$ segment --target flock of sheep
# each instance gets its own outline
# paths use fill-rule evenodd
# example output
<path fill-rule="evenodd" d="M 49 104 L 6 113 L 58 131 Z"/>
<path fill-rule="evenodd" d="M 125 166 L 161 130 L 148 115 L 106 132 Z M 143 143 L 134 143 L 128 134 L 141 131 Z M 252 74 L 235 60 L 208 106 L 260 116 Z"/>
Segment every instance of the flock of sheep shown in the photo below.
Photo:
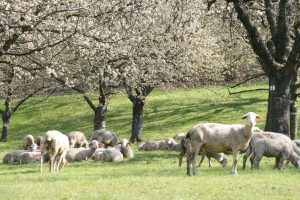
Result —
<path fill-rule="evenodd" d="M 296 141 L 292 141 L 289 137 L 279 133 L 265 132 L 256 127 L 256 120 L 262 118 L 253 112 L 249 112 L 241 118 L 246 120 L 246 125 L 235 124 L 229 125 L 213 123 L 197 124 L 185 134 L 178 134 L 173 137 L 158 141 L 153 140 L 142 142 L 138 144 L 138 150 L 143 151 L 165 150 L 174 151 L 179 151 L 179 166 L 181 166 L 183 156 L 187 156 L 187 175 L 191 175 L 191 170 L 193 170 L 193 175 L 196 175 L 195 157 L 201 154 L 200 167 L 206 155 L 209 161 L 209 167 L 211 158 L 216 159 L 224 168 L 227 164 L 228 158 L 226 154 L 231 153 L 233 156 L 233 161 L 231 173 L 237 175 L 237 160 L 240 150 L 245 152 L 243 160 L 243 169 L 245 169 L 247 159 L 251 156 L 251 167 L 258 169 L 260 161 L 263 156 L 271 157 L 275 157 L 276 159 L 274 168 L 281 169 L 285 160 L 292 163 L 296 168 L 300 168 L 300 150 L 297 146 Z M 27 135 L 23 140 L 23 150 L 17 150 L 7 153 L 3 159 L 3 163 L 8 164 L 26 164 L 32 162 L 40 162 L 40 172 L 43 169 L 42 164 L 49 161 L 50 172 L 56 172 L 63 168 L 65 164 L 77 161 L 85 161 L 92 160 L 106 162 L 119 162 L 124 160 L 124 158 L 133 159 L 135 155 L 130 143 L 127 139 L 119 139 L 116 133 L 105 130 L 98 130 L 94 132 L 89 143 L 83 133 L 76 131 L 71 132 L 65 135 L 57 130 L 49 131 L 42 137 L 38 137 L 34 139 L 32 135 Z M 175 141 L 180 139 L 180 142 Z"/>

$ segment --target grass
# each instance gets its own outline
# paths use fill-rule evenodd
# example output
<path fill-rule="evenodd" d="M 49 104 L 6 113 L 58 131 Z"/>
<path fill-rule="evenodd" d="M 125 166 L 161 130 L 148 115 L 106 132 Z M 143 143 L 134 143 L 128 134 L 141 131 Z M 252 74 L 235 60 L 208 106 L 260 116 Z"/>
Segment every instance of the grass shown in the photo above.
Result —
<path fill-rule="evenodd" d="M 231 156 L 227 167 L 223 168 L 215 161 L 209 169 L 206 161 L 198 171 L 199 175 L 195 177 L 186 177 L 185 173 L 186 167 L 178 167 L 177 152 L 142 152 L 136 151 L 136 158 L 119 163 L 101 163 L 92 161 L 79 163 L 71 163 L 59 173 L 53 174 L 46 172 L 38 173 L 38 165 L 34 163 L 20 166 L 16 165 L 11 166 L 0 164 L 0 199 L 138 199 L 273 199 L 298 199 L 300 195 L 300 172 L 290 165 L 282 170 L 272 170 L 274 159 L 263 158 L 260 170 L 253 171 L 249 169 L 241 170 L 242 155 L 239 156 L 239 176 L 230 176 Z M 267 103 L 267 92 L 246 93 L 232 96 L 228 95 L 226 88 L 220 87 L 210 87 L 206 88 L 193 88 L 162 90 L 155 90 L 149 97 L 145 106 L 144 129 L 143 139 L 163 139 L 174 135 L 179 132 L 186 132 L 194 125 L 201 122 L 243 123 L 240 117 L 248 111 L 253 111 L 265 116 Z M 33 98 L 22 107 L 12 119 L 9 140 L 5 143 L 0 143 L 0 157 L 10 150 L 21 148 L 21 140 L 28 132 L 36 136 L 41 135 L 47 130 L 56 129 L 65 132 L 76 130 L 84 131 L 88 139 L 93 131 L 93 114 L 80 95 L 66 95 L 64 96 L 53 96 L 43 101 L 42 97 Z M 108 112 L 107 129 L 117 132 L 121 138 L 130 137 L 131 119 L 131 104 L 124 94 L 120 93 L 111 100 Z M 262 83 L 255 85 L 247 85 L 248 89 L 267 86 Z M 265 123 L 263 119 L 258 125 L 262 129 Z M 244 90 L 245 86 L 235 90 Z M 48 166 L 44 166 L 45 172 Z M 135 144 L 133 149 L 137 149 Z"/>

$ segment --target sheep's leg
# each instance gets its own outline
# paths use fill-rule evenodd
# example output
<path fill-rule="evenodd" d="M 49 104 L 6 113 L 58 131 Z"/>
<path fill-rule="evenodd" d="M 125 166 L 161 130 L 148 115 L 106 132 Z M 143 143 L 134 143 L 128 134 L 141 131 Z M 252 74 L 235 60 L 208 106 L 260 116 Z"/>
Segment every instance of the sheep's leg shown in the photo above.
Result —
<path fill-rule="evenodd" d="M 231 173 L 234 175 L 238 175 L 237 170 L 237 165 L 238 153 L 238 149 L 232 148 L 233 162 L 231 170 Z"/>
<path fill-rule="evenodd" d="M 54 161 L 54 157 L 51 156 L 50 158 L 49 165 L 49 172 L 53 172 L 53 168 L 54 170 L 53 165 Z"/>
<path fill-rule="evenodd" d="M 195 158 L 197 154 L 193 153 L 192 152 L 192 157 L 191 164 L 193 168 L 193 175 L 196 176 L 197 176 L 197 174 L 195 162 Z"/>
<path fill-rule="evenodd" d="M 191 165 L 191 161 L 192 157 L 191 153 L 187 153 L 187 175 L 190 176 L 191 176 L 191 172 L 190 171 L 192 166 Z"/>
<path fill-rule="evenodd" d="M 252 153 L 252 149 L 250 145 L 249 145 L 245 154 L 243 157 L 243 164 L 242 169 L 245 170 L 247 160 Z"/>
<path fill-rule="evenodd" d="M 211 167 L 211 157 L 207 157 L 208 159 L 209 167 Z"/>
<path fill-rule="evenodd" d="M 258 169 L 260 168 L 259 164 L 260 166 L 260 162 L 262 158 L 262 155 L 256 155 L 253 160 L 253 169 Z"/>
<path fill-rule="evenodd" d="M 203 151 L 202 150 L 201 157 L 199 164 L 199 167 L 201 167 L 203 162 L 206 155 L 206 153 L 207 152 Z"/>
<path fill-rule="evenodd" d="M 179 157 L 179 167 L 181 167 L 182 163 L 183 156 L 180 152 Z"/>
<path fill-rule="evenodd" d="M 282 169 L 284 161 L 285 160 L 284 157 L 280 157 L 279 160 L 278 165 L 278 169 Z"/>
<path fill-rule="evenodd" d="M 275 160 L 275 164 L 273 168 L 274 169 L 278 169 L 279 167 L 279 158 L 277 156 Z"/>

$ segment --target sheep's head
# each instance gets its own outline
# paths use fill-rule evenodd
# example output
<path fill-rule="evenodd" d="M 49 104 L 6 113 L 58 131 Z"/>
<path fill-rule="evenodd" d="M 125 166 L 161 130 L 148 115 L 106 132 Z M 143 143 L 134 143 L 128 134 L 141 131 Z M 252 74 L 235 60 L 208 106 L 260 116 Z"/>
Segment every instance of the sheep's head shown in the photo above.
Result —
<path fill-rule="evenodd" d="M 90 144 L 89 143 L 89 148 L 93 149 L 97 149 L 99 145 L 97 140 L 92 140 Z"/>
<path fill-rule="evenodd" d="M 121 143 L 121 148 L 124 149 L 128 147 L 129 147 L 130 143 L 131 144 L 128 140 L 129 139 L 121 139 L 119 143 L 120 145 Z"/>
<path fill-rule="evenodd" d="M 26 148 L 28 149 L 26 150 L 32 151 L 36 151 L 38 147 L 39 146 L 35 143 L 34 143 Z"/>
<path fill-rule="evenodd" d="M 228 156 L 225 154 L 224 154 L 221 161 L 220 162 L 222 166 L 222 167 L 226 167 L 227 165 L 228 160 Z"/>
<path fill-rule="evenodd" d="M 255 126 L 256 124 L 256 120 L 260 120 L 264 118 L 259 115 L 253 112 L 249 112 L 243 116 L 242 119 L 246 119 L 247 125 L 251 126 Z"/>

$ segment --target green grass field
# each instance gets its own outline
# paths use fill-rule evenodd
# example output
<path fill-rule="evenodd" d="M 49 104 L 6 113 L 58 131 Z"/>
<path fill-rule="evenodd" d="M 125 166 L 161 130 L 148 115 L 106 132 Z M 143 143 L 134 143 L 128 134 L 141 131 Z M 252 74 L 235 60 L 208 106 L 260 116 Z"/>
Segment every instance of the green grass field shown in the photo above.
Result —
<path fill-rule="evenodd" d="M 274 159 L 263 158 L 260 170 L 252 171 L 249 167 L 249 162 L 245 171 L 241 170 L 242 155 L 239 156 L 238 170 L 239 176 L 230 175 L 231 155 L 227 167 L 223 168 L 215 161 L 210 169 L 206 160 L 201 168 L 198 168 L 198 177 L 187 177 L 185 162 L 180 169 L 178 165 L 177 152 L 139 152 L 136 145 L 132 145 L 136 153 L 136 158 L 119 163 L 101 163 L 92 161 L 79 163 L 71 163 L 60 172 L 51 174 L 47 170 L 49 165 L 44 165 L 44 173 L 38 173 L 38 164 L 20 165 L 11 166 L 0 164 L 0 199 L 131 199 L 260 199 L 300 199 L 300 171 L 290 165 L 282 170 L 272 170 Z M 164 90 L 155 90 L 149 97 L 145 107 L 143 139 L 164 139 L 180 132 L 186 133 L 194 124 L 206 122 L 235 123 L 245 123 L 239 118 L 251 110 L 265 117 L 267 102 L 267 91 L 234 95 L 228 95 L 227 89 L 222 87 L 207 87 Z M 56 129 L 66 133 L 73 130 L 83 131 L 89 139 L 93 131 L 93 114 L 80 95 L 66 95 L 64 96 L 53 96 L 44 101 L 42 97 L 34 98 L 24 104 L 12 119 L 9 140 L 5 143 L 0 143 L 0 157 L 2 158 L 6 152 L 21 148 L 21 140 L 26 134 L 31 133 L 35 136 L 44 134 L 48 130 Z M 107 118 L 107 129 L 117 132 L 121 138 L 129 138 L 131 126 L 131 104 L 124 94 L 120 93 L 114 97 L 110 103 Z M 248 89 L 259 88 L 267 88 L 265 84 L 260 83 L 247 86 Z M 264 127 L 265 120 L 258 122 L 260 128 Z M 244 90 L 246 86 L 234 90 Z"/>

